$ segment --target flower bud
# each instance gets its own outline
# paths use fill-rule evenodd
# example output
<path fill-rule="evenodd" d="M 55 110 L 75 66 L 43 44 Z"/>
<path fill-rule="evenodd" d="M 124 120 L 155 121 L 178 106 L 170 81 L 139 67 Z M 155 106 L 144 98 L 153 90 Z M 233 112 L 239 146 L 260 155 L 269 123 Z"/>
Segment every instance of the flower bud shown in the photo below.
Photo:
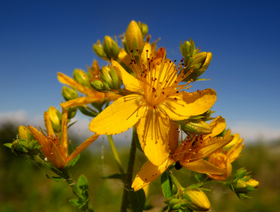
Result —
<path fill-rule="evenodd" d="M 97 44 L 93 44 L 93 50 L 97 56 L 103 59 L 108 61 L 107 55 L 104 50 L 102 45 L 101 44 L 99 40 L 98 39 Z"/>
<path fill-rule="evenodd" d="M 31 136 L 32 136 L 29 130 L 25 127 L 21 125 L 18 127 L 18 138 L 21 139 L 28 141 L 26 142 L 30 141 Z"/>
<path fill-rule="evenodd" d="M 56 107 L 50 106 L 48 112 L 49 112 L 49 116 L 54 130 L 56 131 L 60 130 L 61 126 L 61 121 L 62 117 L 61 113 L 55 108 Z"/>
<path fill-rule="evenodd" d="M 207 211 L 209 210 L 211 206 L 209 201 L 207 197 L 204 192 L 199 189 L 185 189 L 183 193 L 183 198 L 190 201 L 189 202 L 188 206 L 191 210 L 198 211 Z"/>
<path fill-rule="evenodd" d="M 180 47 L 181 53 L 185 59 L 188 59 L 188 57 L 192 56 L 193 51 L 195 48 L 194 42 L 191 39 L 191 42 L 187 41 L 185 41 L 182 45 L 182 41 L 180 44 Z"/>
<path fill-rule="evenodd" d="M 68 112 L 68 119 L 70 119 L 74 118 L 77 112 L 77 107 L 69 107 L 71 108 L 67 108 Z"/>
<path fill-rule="evenodd" d="M 251 180 L 246 181 L 246 184 L 255 188 L 257 188 L 259 186 L 259 182 L 258 181 L 254 179 L 249 179 Z"/>
<path fill-rule="evenodd" d="M 108 90 L 107 89 L 104 83 L 105 82 L 103 82 L 99 80 L 94 80 L 96 81 L 91 82 L 91 87 L 95 90 L 101 92 Z"/>
<path fill-rule="evenodd" d="M 141 31 L 139 27 L 135 21 L 131 21 L 131 22 L 128 27 L 125 35 L 125 39 L 127 47 L 129 52 L 139 50 L 139 53 L 141 53 L 143 48 L 143 36 Z"/>
<path fill-rule="evenodd" d="M 63 86 L 62 89 L 62 95 L 66 101 L 67 101 L 78 98 L 79 96 L 76 90 L 73 89 L 69 87 L 65 86 Z"/>
<path fill-rule="evenodd" d="M 116 42 L 109 36 L 105 36 L 103 45 L 103 49 L 106 54 L 108 59 L 117 59 L 118 57 L 118 53 L 119 55 L 120 50 Z"/>
<path fill-rule="evenodd" d="M 148 27 L 145 23 L 141 23 L 140 21 L 137 23 L 141 31 L 143 37 L 145 37 L 148 33 Z"/>
<path fill-rule="evenodd" d="M 84 87 L 89 88 L 89 78 L 85 71 L 84 71 L 80 69 L 75 69 L 73 73 L 73 79 L 77 82 L 84 86 Z"/>
<path fill-rule="evenodd" d="M 179 122 L 179 125 L 180 123 L 182 129 L 185 133 L 189 132 L 190 133 L 203 135 L 204 134 L 208 134 L 212 132 L 212 130 L 210 126 L 205 122 L 201 119 L 194 119 L 192 120 L 188 120 Z"/>
<path fill-rule="evenodd" d="M 104 66 L 102 69 L 102 74 L 101 79 L 102 77 L 103 81 L 107 83 L 111 89 L 116 90 L 118 90 L 121 86 L 121 82 L 117 73 L 114 69 L 110 67 Z"/>

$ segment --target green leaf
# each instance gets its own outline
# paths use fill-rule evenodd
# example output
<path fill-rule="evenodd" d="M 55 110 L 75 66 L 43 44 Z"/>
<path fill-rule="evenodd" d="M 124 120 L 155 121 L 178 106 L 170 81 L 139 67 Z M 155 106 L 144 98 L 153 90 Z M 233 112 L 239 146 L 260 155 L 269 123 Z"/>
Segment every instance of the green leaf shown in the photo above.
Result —
<path fill-rule="evenodd" d="M 129 199 L 131 206 L 133 212 L 142 212 L 144 208 L 145 204 L 145 200 L 146 200 L 145 194 L 143 189 L 136 191 L 135 193 L 133 190 L 129 190 Z"/>
<path fill-rule="evenodd" d="M 11 148 L 12 144 L 13 143 L 7 143 L 3 144 L 3 145 L 9 148 Z"/>
<path fill-rule="evenodd" d="M 122 175 L 119 173 L 116 173 L 114 174 L 101 177 L 104 179 L 121 179 L 122 181 Z"/>
<path fill-rule="evenodd" d="M 172 183 L 171 178 L 168 172 L 165 171 L 161 176 L 161 186 L 163 194 L 166 199 L 170 197 L 171 197 L 172 193 Z"/>
<path fill-rule="evenodd" d="M 74 206 L 77 206 L 78 207 L 82 204 L 79 199 L 72 199 L 68 201 Z"/>
<path fill-rule="evenodd" d="M 87 179 L 84 175 L 80 175 L 80 177 L 78 179 L 77 184 L 78 188 L 80 188 L 82 190 L 88 189 L 88 183 Z"/>
<path fill-rule="evenodd" d="M 47 174 L 46 173 L 46 177 L 49 179 L 53 179 L 55 182 L 59 182 L 64 180 L 64 178 L 62 177 L 51 176 Z"/>
<path fill-rule="evenodd" d="M 68 168 L 69 168 L 75 165 L 79 159 L 80 158 L 80 154 L 78 154 L 74 159 L 68 162 Z"/>

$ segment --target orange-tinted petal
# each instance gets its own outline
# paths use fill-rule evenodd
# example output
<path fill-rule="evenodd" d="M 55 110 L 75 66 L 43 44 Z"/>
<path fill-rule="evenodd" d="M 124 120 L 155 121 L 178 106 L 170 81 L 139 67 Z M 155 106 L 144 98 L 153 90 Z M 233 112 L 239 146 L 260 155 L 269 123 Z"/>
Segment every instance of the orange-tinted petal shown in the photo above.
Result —
<path fill-rule="evenodd" d="M 61 107 L 64 108 L 79 106 L 81 106 L 89 104 L 94 102 L 101 101 L 99 100 L 103 99 L 97 96 L 92 96 L 94 97 L 88 96 L 86 97 L 81 97 L 65 102 L 60 104 Z"/>
<path fill-rule="evenodd" d="M 120 98 L 114 102 L 108 107 L 104 110 L 95 118 L 90 122 L 89 129 L 93 132 L 100 134 L 109 134 L 109 135 L 121 133 L 125 131 L 135 125 L 138 121 L 142 115 L 143 109 L 142 111 L 142 106 L 138 105 L 141 100 L 142 96 L 134 94 L 130 95 Z"/>
<path fill-rule="evenodd" d="M 77 82 L 75 80 L 68 76 L 62 73 L 58 73 L 57 76 L 58 80 L 63 84 L 69 85 L 71 87 L 84 94 L 89 96 L 93 96 L 94 95 L 94 91 L 85 87 Z"/>
<path fill-rule="evenodd" d="M 218 116 L 218 117 L 211 121 L 212 122 L 208 125 L 212 128 L 212 132 L 209 134 L 203 136 L 204 139 L 210 137 L 214 137 L 220 134 L 226 127 L 226 123 L 225 119 L 220 116 Z"/>
<path fill-rule="evenodd" d="M 42 151 L 44 155 L 46 155 L 50 154 L 49 144 L 48 143 L 48 139 L 40 132 L 35 128 L 29 125 L 28 127 L 32 133 L 33 137 L 34 135 L 35 140 L 37 140 L 38 141 L 41 146 L 42 144 L 41 151 Z"/>
<path fill-rule="evenodd" d="M 69 157 L 67 161 L 67 163 L 72 160 L 86 148 L 98 138 L 100 136 L 97 134 L 95 134 L 91 136 L 79 146 L 74 150 L 74 151 Z"/>
<path fill-rule="evenodd" d="M 51 121 L 49 115 L 49 113 L 50 112 L 46 111 L 44 113 L 44 120 L 47 131 L 48 136 L 54 136 L 54 132 Z"/>
<path fill-rule="evenodd" d="M 60 147 L 65 157 L 68 157 L 68 146 L 67 129 L 67 124 L 68 110 L 67 110 L 63 108 L 62 116 L 61 133 Z"/>
<path fill-rule="evenodd" d="M 175 162 L 173 159 L 169 158 L 165 161 L 160 166 L 156 166 L 149 161 L 144 164 L 136 176 L 132 184 L 132 188 L 136 191 L 144 187 L 161 175 L 169 166 L 170 165 Z"/>
<path fill-rule="evenodd" d="M 220 169 L 212 164 L 202 159 L 197 160 L 192 162 L 180 162 L 181 166 L 182 166 L 190 170 L 201 173 L 218 174 L 224 174 L 225 172 L 225 170 Z"/>
<path fill-rule="evenodd" d="M 170 122 L 169 118 L 165 115 L 158 109 L 154 108 L 155 109 L 148 109 L 146 115 L 142 117 L 137 125 L 137 132 L 140 143 L 143 151 L 148 158 L 153 164 L 158 166 L 162 164 L 168 157 L 170 153 L 169 144 L 169 138 Z"/>
<path fill-rule="evenodd" d="M 179 135 L 178 128 L 178 124 L 175 122 L 171 121 L 170 124 L 169 140 L 169 144 L 170 146 L 171 152 L 174 152 L 178 147 Z"/>

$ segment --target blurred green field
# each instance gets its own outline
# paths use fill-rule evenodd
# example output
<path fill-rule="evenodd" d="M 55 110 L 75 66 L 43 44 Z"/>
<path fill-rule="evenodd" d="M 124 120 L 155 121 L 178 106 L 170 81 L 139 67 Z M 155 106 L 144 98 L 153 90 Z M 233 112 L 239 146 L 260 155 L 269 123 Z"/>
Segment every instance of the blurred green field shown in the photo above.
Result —
<path fill-rule="evenodd" d="M 5 143 L 12 142 L 16 137 L 17 132 L 16 128 L 12 125 L 7 124 L 0 127 L 0 212 L 74 212 L 80 210 L 70 205 L 69 200 L 76 197 L 72 193 L 66 182 L 55 182 L 45 177 L 46 173 L 52 175 L 49 171 L 43 168 L 39 167 L 31 161 L 15 155 L 7 148 L 2 145 Z M 243 151 L 242 156 L 233 164 L 234 169 L 245 167 L 252 172 L 253 177 L 261 183 L 257 191 L 251 193 L 252 199 L 247 199 L 239 200 L 237 196 L 227 188 L 219 186 L 213 186 L 213 192 L 206 193 L 212 204 L 211 212 L 254 212 L 258 211 L 267 212 L 278 212 L 280 209 L 280 140 L 277 142 L 270 143 L 262 142 L 257 142 L 253 145 L 247 145 Z M 80 174 L 84 174 L 88 179 L 90 188 L 90 204 L 96 212 L 103 211 L 119 211 L 121 201 L 123 185 L 121 181 L 115 180 L 104 180 L 101 176 L 112 174 L 117 172 L 117 167 L 111 155 L 111 151 L 106 142 L 98 140 L 91 144 L 95 147 L 83 152 L 80 159 L 76 165 L 72 170 L 73 178 L 77 179 Z M 161 193 L 159 178 L 155 182 L 151 183 L 148 200 L 155 206 L 151 211 L 159 211 L 164 205 L 164 199 Z M 175 173 L 184 187 L 193 182 L 193 173 L 185 169 L 181 169 Z M 119 152 L 123 165 L 127 164 L 129 145 L 127 146 L 118 146 Z M 144 155 L 140 152 L 138 152 L 135 164 L 135 170 L 139 170 L 141 166 L 146 160 Z M 78 140 L 83 141 L 79 138 L 71 138 L 74 147 Z"/>

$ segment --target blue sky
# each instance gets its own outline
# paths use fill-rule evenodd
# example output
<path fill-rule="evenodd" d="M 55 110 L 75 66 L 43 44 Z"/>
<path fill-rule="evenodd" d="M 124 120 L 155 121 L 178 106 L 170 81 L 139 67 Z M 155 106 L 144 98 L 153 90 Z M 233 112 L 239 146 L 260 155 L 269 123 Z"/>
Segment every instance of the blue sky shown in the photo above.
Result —
<path fill-rule="evenodd" d="M 147 24 L 153 41 L 160 37 L 159 47 L 166 47 L 168 58 L 179 61 L 182 57 L 179 48 L 180 41 L 188 40 L 192 38 L 203 51 L 212 52 L 213 56 L 211 64 L 202 77 L 212 79 L 206 82 L 198 82 L 192 85 L 194 90 L 210 87 L 216 90 L 218 99 L 213 108 L 217 115 L 221 115 L 226 118 L 228 125 L 233 131 L 250 140 L 260 136 L 268 139 L 280 137 L 280 114 L 279 110 L 280 102 L 279 94 L 280 88 L 279 48 L 280 44 L 280 3 L 276 1 L 160 1 L 119 1 L 12 1 L 0 1 L 0 71 L 1 75 L 0 92 L 1 97 L 0 108 L 0 122 L 10 119 L 17 119 L 28 124 L 39 119 L 43 120 L 43 113 L 50 105 L 58 108 L 62 98 L 60 93 L 62 86 L 58 81 L 56 77 L 57 72 L 62 72 L 70 76 L 75 68 L 81 68 L 86 70 L 86 64 L 91 65 L 94 59 L 98 59 L 92 50 L 92 44 L 96 43 L 97 39 L 103 40 L 105 35 L 114 36 L 124 33 L 131 20 L 141 21 Z M 86 116 L 77 116 L 84 121 L 86 129 L 89 120 Z M 107 65 L 99 59 L 100 65 Z"/>

